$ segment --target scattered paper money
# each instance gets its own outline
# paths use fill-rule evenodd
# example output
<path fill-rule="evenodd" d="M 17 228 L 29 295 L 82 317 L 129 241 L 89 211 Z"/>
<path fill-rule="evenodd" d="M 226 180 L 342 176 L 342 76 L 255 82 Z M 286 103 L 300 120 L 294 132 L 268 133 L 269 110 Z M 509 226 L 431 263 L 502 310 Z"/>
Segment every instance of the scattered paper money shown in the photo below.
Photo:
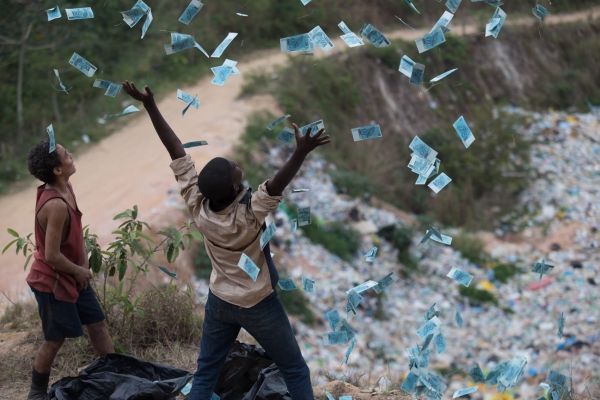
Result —
<path fill-rule="evenodd" d="M 410 83 L 414 85 L 422 85 L 424 77 L 424 75 L 425 65 L 418 63 L 414 63 L 413 67 L 411 72 Z"/>
<path fill-rule="evenodd" d="M 145 36 L 149 27 L 153 20 L 153 16 L 151 11 L 150 8 L 146 14 L 146 19 L 142 27 L 141 35 L 141 39 L 143 39 Z"/>
<path fill-rule="evenodd" d="M 207 141 L 201 140 L 199 141 L 193 141 L 185 143 L 182 146 L 185 148 L 199 147 L 200 146 L 208 145 Z"/>
<path fill-rule="evenodd" d="M 48 151 L 48 153 L 53 153 L 56 149 L 56 143 L 54 130 L 52 124 L 50 124 L 46 129 L 48 137 L 49 146 Z"/>
<path fill-rule="evenodd" d="M 558 322 L 557 336 L 561 339 L 564 335 L 564 329 L 565 319 L 564 314 L 562 311 L 559 317 Z"/>
<path fill-rule="evenodd" d="M 329 345 L 333 345 L 344 344 L 348 343 L 350 339 L 348 336 L 347 332 L 343 331 L 337 331 L 335 332 L 330 332 L 326 334 L 325 343 L 325 344 Z"/>
<path fill-rule="evenodd" d="M 238 35 L 238 33 L 232 32 L 230 32 L 225 38 L 217 47 L 211 55 L 211 58 L 219 58 L 227 48 L 230 44 Z"/>
<path fill-rule="evenodd" d="M 430 32 L 438 28 L 441 28 L 444 33 L 448 33 L 450 29 L 448 27 L 454 16 L 454 14 L 448 11 L 444 11 L 442 15 L 434 25 Z"/>
<path fill-rule="evenodd" d="M 298 222 L 298 226 L 302 227 L 303 226 L 309 225 L 311 224 L 311 220 L 310 207 L 302 207 L 298 209 L 298 218 L 297 216 Z"/>
<path fill-rule="evenodd" d="M 418 14 L 421 14 L 419 10 L 416 7 L 412 1 L 413 0 L 404 0 L 407 5 L 415 12 Z"/>
<path fill-rule="evenodd" d="M 131 9 L 123 12 L 121 12 L 124 22 L 131 28 L 135 26 L 150 10 L 149 6 L 141 0 L 138 0 Z"/>
<path fill-rule="evenodd" d="M 462 142 L 464 146 L 468 149 L 471 144 L 476 140 L 473 134 L 464 117 L 460 116 L 454 123 L 453 126 L 459 138 Z"/>
<path fill-rule="evenodd" d="M 176 32 L 171 32 L 171 43 L 163 46 L 167 55 L 169 55 L 189 49 L 194 48 L 201 52 L 208 58 L 209 56 L 205 49 L 201 46 L 195 40 L 191 35 L 178 33 Z"/>
<path fill-rule="evenodd" d="M 549 399 L 553 400 L 557 400 L 567 398 L 570 391 L 569 382 L 569 378 L 561 373 L 551 370 L 548 375 L 549 391 Z"/>
<path fill-rule="evenodd" d="M 58 69 L 53 69 L 54 74 L 58 82 L 58 83 L 60 90 L 67 94 L 68 94 L 69 87 L 68 89 L 65 84 L 62 81 L 60 77 Z"/>
<path fill-rule="evenodd" d="M 337 328 L 341 321 L 340 315 L 339 315 L 338 311 L 333 309 L 326 312 L 325 315 L 326 320 L 327 320 L 332 331 L 336 331 Z"/>
<path fill-rule="evenodd" d="M 378 248 L 377 246 L 373 246 L 365 255 L 365 261 L 368 263 L 373 263 L 375 259 L 376 255 L 377 257 Z"/>
<path fill-rule="evenodd" d="M 315 289 L 315 281 L 307 277 L 303 276 L 302 277 L 302 282 L 303 290 L 308 293 L 314 293 Z"/>
<path fill-rule="evenodd" d="M 283 38 L 280 39 L 280 47 L 282 52 L 288 53 L 292 53 L 296 52 L 308 54 L 312 53 L 314 50 L 314 46 L 308 34 L 304 33 L 306 34 L 301 34 Z"/>
<path fill-rule="evenodd" d="M 430 182 L 428 186 L 431 190 L 437 194 L 453 180 L 444 173 L 440 173 L 435 179 Z"/>
<path fill-rule="evenodd" d="M 61 12 L 59 6 L 56 6 L 52 8 L 46 10 L 47 16 L 47 21 L 51 21 L 56 19 L 60 19 L 62 17 Z"/>
<path fill-rule="evenodd" d="M 292 188 L 292 193 L 299 193 L 308 192 L 311 190 L 307 188 L 294 188 L 293 190 Z"/>
<path fill-rule="evenodd" d="M 305 6 L 311 2 L 313 0 L 300 0 L 303 6 Z"/>
<path fill-rule="evenodd" d="M 225 83 L 229 76 L 233 75 L 233 70 L 231 67 L 225 66 L 220 66 L 216 67 L 212 67 L 211 70 L 213 72 L 214 76 L 213 81 L 212 79 L 211 83 L 219 86 L 224 86 Z"/>
<path fill-rule="evenodd" d="M 437 353 L 440 354 L 444 353 L 446 350 L 446 342 L 444 337 L 442 333 L 440 332 L 435 336 L 434 341 L 436 348 Z"/>
<path fill-rule="evenodd" d="M 433 318 L 429 320 L 417 330 L 417 334 L 421 339 L 425 339 L 429 335 L 437 333 L 439 329 L 439 327 L 441 323 L 438 317 L 433 317 Z"/>
<path fill-rule="evenodd" d="M 417 384 L 419 380 L 419 376 L 411 371 L 410 370 L 408 374 L 401 385 L 401 389 L 405 392 L 411 394 L 415 393 Z"/>
<path fill-rule="evenodd" d="M 438 46 L 446 41 L 445 37 L 444 32 L 441 26 L 437 26 L 433 30 L 429 32 L 423 37 L 415 41 L 419 53 L 422 53 L 432 49 Z"/>
<path fill-rule="evenodd" d="M 190 2 L 179 18 L 178 21 L 188 26 L 192 20 L 200 11 L 204 5 L 200 0 L 191 0 Z"/>
<path fill-rule="evenodd" d="M 264 249 L 267 243 L 271 240 L 274 235 L 276 231 L 276 225 L 272 222 L 270 222 L 262 233 L 259 240 L 261 249 Z"/>
<path fill-rule="evenodd" d="M 137 107 L 133 105 L 129 105 L 121 112 L 120 113 L 107 115 L 105 118 L 109 119 L 123 116 L 140 111 Z"/>
<path fill-rule="evenodd" d="M 458 70 L 458 68 L 454 68 L 452 69 L 447 71 L 429 80 L 431 81 L 428 82 L 432 83 L 436 83 L 440 81 L 453 73 Z"/>
<path fill-rule="evenodd" d="M 545 274 L 554 268 L 554 266 L 546 263 L 543 259 L 538 262 L 534 264 L 534 266 L 532 270 L 532 272 L 539 273 L 540 275 L 540 281 L 544 274 Z"/>
<path fill-rule="evenodd" d="M 417 155 L 422 158 L 426 159 L 432 162 L 436 159 L 438 152 L 434 150 L 429 146 L 422 140 L 417 136 L 415 136 L 409 145 L 409 149 L 413 151 Z"/>
<path fill-rule="evenodd" d="M 65 11 L 68 20 L 74 20 L 93 19 L 94 15 L 93 11 L 91 7 L 83 7 L 81 8 L 66 8 Z"/>
<path fill-rule="evenodd" d="M 186 115 L 185 114 L 189 108 L 190 107 L 194 107 L 195 109 L 199 109 L 200 103 L 198 99 L 198 95 L 194 96 L 180 89 L 177 89 L 177 94 L 176 96 L 178 100 L 180 100 L 186 104 L 186 106 L 182 111 L 182 115 Z"/>
<path fill-rule="evenodd" d="M 412 74 L 413 67 L 415 63 L 411 58 L 406 55 L 403 55 L 400 62 L 399 71 L 408 78 L 411 78 Z"/>
<path fill-rule="evenodd" d="M 241 12 L 236 12 L 236 15 L 243 17 L 248 17 L 248 14 L 240 13 Z"/>
<path fill-rule="evenodd" d="M 95 73 L 97 71 L 97 67 L 96 67 L 87 60 L 75 52 L 74 51 L 68 63 L 88 77 L 92 77 Z"/>
<path fill-rule="evenodd" d="M 469 369 L 468 374 L 473 381 L 474 383 L 478 383 L 485 382 L 486 380 L 485 376 L 479 365 L 476 363 Z"/>
<path fill-rule="evenodd" d="M 320 130 L 325 128 L 323 121 L 324 120 L 318 120 L 301 127 L 299 129 L 300 136 L 304 136 L 305 135 L 310 131 L 310 136 L 315 136 Z"/>
<path fill-rule="evenodd" d="M 447 275 L 447 276 L 463 286 L 468 287 L 472 281 L 473 277 L 472 275 L 458 268 L 454 267 L 453 266 L 451 270 L 450 271 Z"/>
<path fill-rule="evenodd" d="M 277 140 L 285 144 L 289 144 L 293 142 L 295 135 L 293 131 L 289 128 L 285 128 L 277 135 Z"/>
<path fill-rule="evenodd" d="M 345 353 L 344 357 L 343 364 L 347 364 L 350 356 L 356 345 L 356 339 L 352 339 L 350 344 Z M 339 398 L 342 399 L 343 396 Z M 348 397 L 350 396 L 345 396 Z"/>
<path fill-rule="evenodd" d="M 478 388 L 476 387 L 469 387 L 467 388 L 463 388 L 458 390 L 454 392 L 452 399 L 453 397 L 453 399 L 461 397 L 477 392 Z"/>
<path fill-rule="evenodd" d="M 462 316 L 459 310 L 457 309 L 455 313 L 455 322 L 457 327 L 462 328 L 464 324 L 464 321 Z"/>
<path fill-rule="evenodd" d="M 350 294 L 353 290 L 356 293 L 360 294 L 378 285 L 378 282 L 376 282 L 372 280 L 367 280 L 367 281 L 359 285 L 354 287 L 346 292 L 346 294 Z"/>
<path fill-rule="evenodd" d="M 497 38 L 505 22 L 507 14 L 500 8 L 498 7 L 495 11 L 488 23 L 486 25 L 485 37 L 492 36 Z"/>
<path fill-rule="evenodd" d="M 271 131 L 276 126 L 280 124 L 290 117 L 292 116 L 290 114 L 286 114 L 284 115 L 279 117 L 269 123 L 266 128 Z"/>
<path fill-rule="evenodd" d="M 375 47 L 380 48 L 389 46 L 391 43 L 383 34 L 382 32 L 376 29 L 373 25 L 369 24 L 364 24 L 361 28 L 359 32 L 360 36 L 364 37 L 367 40 Z"/>
<path fill-rule="evenodd" d="M 549 10 L 548 12 L 547 8 L 542 5 L 538 4 L 537 4 L 532 8 L 532 12 L 534 16 L 542 22 L 543 22 L 548 15 L 549 15 Z"/>
<path fill-rule="evenodd" d="M 320 26 L 317 26 L 308 32 L 309 37 L 312 42 L 314 46 L 321 48 L 323 50 L 328 51 L 334 48 L 334 44 L 324 31 Z"/>
<path fill-rule="evenodd" d="M 364 126 L 351 129 L 353 139 L 355 142 L 374 139 L 378 139 L 382 137 L 381 127 L 377 124 L 372 124 L 370 125 Z"/>
<path fill-rule="evenodd" d="M 437 303 L 434 302 L 427 311 L 424 317 L 426 322 L 427 321 L 430 320 L 434 317 L 439 317 L 440 315 L 440 311 L 437 306 Z"/>
<path fill-rule="evenodd" d="M 447 0 L 445 4 L 447 9 L 454 14 L 455 14 L 459 7 L 462 1 L 463 0 Z"/>
<path fill-rule="evenodd" d="M 325 394 L 327 398 L 327 400 L 336 400 L 334 396 L 330 393 L 327 391 L 325 391 Z"/>
<path fill-rule="evenodd" d="M 377 286 L 373 288 L 376 293 L 383 293 L 387 287 L 388 287 L 394 282 L 393 277 L 393 273 L 389 273 L 383 278 L 378 281 L 378 285 Z"/>
<path fill-rule="evenodd" d="M 240 267 L 255 283 L 260 270 L 256 264 L 245 254 L 243 252 L 238 263 L 238 267 Z"/>
<path fill-rule="evenodd" d="M 296 285 L 295 284 L 292 279 L 280 279 L 278 282 L 278 286 L 284 291 L 293 291 L 297 289 Z"/>
<path fill-rule="evenodd" d="M 347 312 L 351 312 L 355 314 L 357 313 L 358 306 L 359 306 L 363 299 L 363 298 L 358 292 L 353 289 L 351 289 L 351 290 L 347 292 L 347 301 L 346 310 Z"/>

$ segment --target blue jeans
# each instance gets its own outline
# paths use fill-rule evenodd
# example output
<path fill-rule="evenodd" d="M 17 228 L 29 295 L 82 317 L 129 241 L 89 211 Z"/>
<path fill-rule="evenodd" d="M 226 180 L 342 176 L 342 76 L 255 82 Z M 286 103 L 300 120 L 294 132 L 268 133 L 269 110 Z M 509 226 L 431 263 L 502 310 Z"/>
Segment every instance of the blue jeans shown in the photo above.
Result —
<path fill-rule="evenodd" d="M 314 400 L 309 369 L 301 353 L 285 311 L 275 291 L 252 308 L 242 308 L 224 301 L 209 292 L 208 299 L 205 308 L 205 315 L 199 355 L 197 363 L 197 370 L 194 375 L 192 388 L 188 400 L 210 400 L 212 394 L 227 355 L 239 332 L 242 327 L 252 335 L 277 365 L 283 376 L 290 394 L 293 400 Z"/>

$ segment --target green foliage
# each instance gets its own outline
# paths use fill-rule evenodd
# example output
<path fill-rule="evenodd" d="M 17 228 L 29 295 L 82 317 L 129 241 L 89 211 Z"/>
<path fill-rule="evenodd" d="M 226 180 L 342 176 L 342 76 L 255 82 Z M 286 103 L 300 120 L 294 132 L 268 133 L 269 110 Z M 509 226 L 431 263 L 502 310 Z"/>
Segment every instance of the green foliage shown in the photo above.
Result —
<path fill-rule="evenodd" d="M 195 274 L 198 279 L 209 280 L 212 270 L 212 263 L 207 253 L 204 245 L 200 244 L 195 252 L 193 261 L 194 269 Z"/>
<path fill-rule="evenodd" d="M 459 288 L 459 294 L 464 297 L 468 299 L 469 303 L 473 305 L 482 305 L 486 303 L 497 305 L 498 302 L 494 294 L 485 290 L 478 289 L 472 286 L 466 287 L 461 285 Z"/>
<path fill-rule="evenodd" d="M 137 205 L 114 216 L 114 220 L 122 221 L 113 233 L 114 238 L 104 251 L 98 244 L 96 235 L 90 232 L 88 226 L 83 230 L 89 264 L 95 276 L 101 278 L 100 288 L 97 292 L 108 321 L 111 332 L 116 332 L 116 338 L 124 347 L 125 351 L 132 346 L 141 346 L 152 342 L 153 336 L 160 343 L 167 343 L 171 340 L 197 340 L 199 326 L 198 319 L 193 314 L 193 290 L 182 294 L 173 283 L 163 289 L 145 292 L 140 296 L 136 296 L 134 290 L 140 277 L 148 273 L 151 267 L 156 267 L 161 273 L 165 273 L 152 259 L 162 251 L 169 263 L 174 262 L 181 251 L 194 240 L 201 238 L 201 234 L 193 229 L 190 221 L 178 229 L 169 228 L 157 233 L 162 238 L 157 245 L 149 235 L 153 233 L 148 224 L 138 219 Z M 29 235 L 20 238 L 19 233 L 9 228 L 8 233 L 15 238 L 5 246 L 4 252 L 13 246 L 29 258 L 35 246 Z M 173 307 L 180 312 L 174 312 Z"/>
<path fill-rule="evenodd" d="M 452 246 L 455 250 L 459 251 L 464 258 L 476 265 L 484 265 L 488 261 L 489 257 L 485 250 L 482 242 L 474 235 L 463 233 L 461 233 L 453 238 Z"/>
<path fill-rule="evenodd" d="M 507 283 L 510 278 L 522 272 L 522 270 L 513 264 L 509 264 L 499 263 L 493 267 L 494 275 L 495 279 L 503 283 Z"/>
<path fill-rule="evenodd" d="M 315 244 L 321 245 L 329 251 L 346 261 L 350 261 L 354 256 L 358 247 L 360 246 L 360 234 L 345 223 L 337 221 L 325 224 L 322 224 L 313 220 L 311 224 L 300 228 L 308 239 Z"/>
<path fill-rule="evenodd" d="M 291 315 L 297 316 L 302 322 L 310 326 L 314 326 L 316 322 L 316 317 L 310 306 L 310 302 L 304 293 L 299 290 L 289 291 L 284 291 L 277 287 L 278 295 L 286 311 Z"/>
<path fill-rule="evenodd" d="M 348 170 L 341 170 L 335 169 L 330 172 L 331 177 L 338 193 L 343 193 L 355 198 L 369 199 L 376 190 L 374 186 L 367 177 Z"/>
<path fill-rule="evenodd" d="M 401 225 L 387 225 L 378 230 L 377 235 L 389 242 L 398 250 L 397 260 L 406 268 L 402 271 L 407 274 L 417 269 L 417 263 L 410 254 L 410 248 L 414 231 L 409 226 Z"/>

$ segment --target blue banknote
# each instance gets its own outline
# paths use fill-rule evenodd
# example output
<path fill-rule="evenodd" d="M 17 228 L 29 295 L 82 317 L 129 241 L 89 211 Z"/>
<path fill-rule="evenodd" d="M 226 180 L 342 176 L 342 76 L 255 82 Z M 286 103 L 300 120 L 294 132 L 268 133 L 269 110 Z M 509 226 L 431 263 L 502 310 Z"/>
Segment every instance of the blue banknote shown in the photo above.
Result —
<path fill-rule="evenodd" d="M 315 47 L 318 47 L 326 51 L 330 50 L 334 48 L 334 44 L 324 31 L 320 26 L 315 26 L 312 30 L 308 32 L 309 37 Z"/>
<path fill-rule="evenodd" d="M 314 50 L 314 45 L 308 34 L 304 33 L 305 34 L 301 34 L 283 38 L 280 39 L 280 47 L 282 52 L 289 53 L 299 52 L 302 53 L 312 53 Z"/>
<path fill-rule="evenodd" d="M 284 291 L 293 291 L 297 289 L 296 285 L 295 284 L 292 279 L 286 279 L 288 278 L 284 279 L 279 279 L 278 284 L 279 287 Z"/>
<path fill-rule="evenodd" d="M 47 21 L 51 21 L 56 19 L 60 19 L 62 16 L 59 6 L 56 6 L 46 10 L 47 16 Z"/>
<path fill-rule="evenodd" d="M 210 58 L 219 58 L 224 52 L 231 43 L 238 35 L 238 33 L 233 32 L 229 32 L 228 34 L 212 53 Z"/>
<path fill-rule="evenodd" d="M 421 38 L 415 41 L 419 53 L 422 53 L 432 49 L 438 46 L 446 41 L 444 31 L 441 26 L 438 26 Z"/>
<path fill-rule="evenodd" d="M 247 254 L 242 253 L 237 265 L 255 282 L 257 278 L 260 271 L 258 267 L 251 258 L 246 255 Z"/>
<path fill-rule="evenodd" d="M 469 146 L 476 140 L 471 130 L 464 117 L 460 116 L 454 123 L 453 126 L 459 138 L 465 147 L 465 148 L 469 148 Z"/>
<path fill-rule="evenodd" d="M 364 24 L 361 28 L 359 32 L 360 36 L 364 37 L 368 41 L 375 47 L 380 48 L 389 46 L 392 43 L 384 36 L 385 35 L 371 24 Z"/>
<path fill-rule="evenodd" d="M 437 194 L 453 180 L 444 173 L 440 173 L 436 178 L 430 182 L 428 186 L 433 192 Z"/>
<path fill-rule="evenodd" d="M 507 14 L 498 6 L 495 11 L 488 23 L 486 25 L 485 37 L 492 36 L 497 38 L 505 22 Z"/>
<path fill-rule="evenodd" d="M 74 52 L 69 60 L 69 64 L 81 72 L 88 77 L 92 77 L 95 73 L 97 71 L 97 67 L 96 67 L 83 57 L 78 54 L 79 53 Z"/>
<path fill-rule="evenodd" d="M 424 79 L 424 75 L 425 65 L 419 63 L 415 63 L 412 68 L 410 80 L 410 83 L 414 85 L 422 85 Z"/>
<path fill-rule="evenodd" d="M 370 125 L 354 128 L 351 129 L 353 139 L 355 142 L 374 139 L 378 139 L 382 137 L 381 127 L 377 124 L 370 124 Z"/>
<path fill-rule="evenodd" d="M 94 18 L 94 14 L 92 8 L 90 7 L 84 7 L 80 8 L 66 8 L 65 11 L 68 20 L 73 20 L 92 19 Z"/>
<path fill-rule="evenodd" d="M 447 275 L 447 276 L 463 286 L 468 287 L 472 281 L 474 277 L 470 274 L 456 267 L 452 267 L 450 271 Z"/>
<path fill-rule="evenodd" d="M 192 20 L 200 11 L 204 5 L 200 0 L 191 0 L 190 2 L 180 16 L 178 21 L 188 26 Z"/>
<path fill-rule="evenodd" d="M 51 124 L 46 128 L 48 139 L 49 145 L 48 152 L 51 153 L 55 151 L 56 149 L 56 142 L 54 130 L 52 124 Z"/>

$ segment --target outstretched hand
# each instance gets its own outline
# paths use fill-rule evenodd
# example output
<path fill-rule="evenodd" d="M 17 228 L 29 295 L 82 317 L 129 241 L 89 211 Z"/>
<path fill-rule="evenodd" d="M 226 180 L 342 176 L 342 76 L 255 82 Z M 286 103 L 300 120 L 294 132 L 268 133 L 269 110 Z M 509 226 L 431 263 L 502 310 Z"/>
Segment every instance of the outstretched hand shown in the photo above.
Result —
<path fill-rule="evenodd" d="M 301 135 L 300 131 L 298 127 L 295 123 L 291 123 L 294 129 L 296 144 L 296 151 L 300 152 L 303 154 L 307 154 L 314 150 L 317 147 L 330 143 L 330 138 L 328 135 L 324 135 L 325 129 L 319 130 L 315 135 L 311 135 L 311 127 L 305 135 Z"/>
<path fill-rule="evenodd" d="M 123 82 L 123 87 L 126 93 L 130 95 L 133 98 L 144 103 L 145 104 L 153 100 L 153 94 L 149 87 L 145 85 L 144 92 L 140 92 L 132 82 L 127 81 Z"/>

